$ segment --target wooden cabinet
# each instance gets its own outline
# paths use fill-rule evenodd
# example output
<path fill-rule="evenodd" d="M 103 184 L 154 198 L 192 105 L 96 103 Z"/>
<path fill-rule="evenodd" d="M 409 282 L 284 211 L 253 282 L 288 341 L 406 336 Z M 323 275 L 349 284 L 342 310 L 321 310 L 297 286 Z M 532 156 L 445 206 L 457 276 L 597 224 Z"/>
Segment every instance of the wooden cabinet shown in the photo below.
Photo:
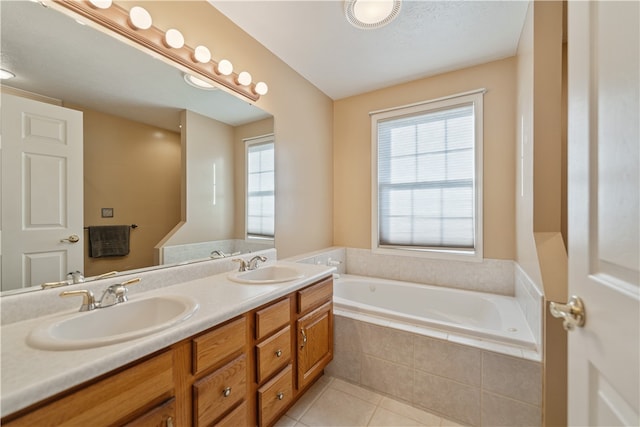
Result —
<path fill-rule="evenodd" d="M 167 349 L 80 385 L 2 419 L 2 426 L 21 426 L 114 425 L 171 427 L 183 425 L 230 427 L 245 426 L 271 426 L 321 374 L 333 356 L 332 278 L 327 278 L 173 345 Z"/>
<path fill-rule="evenodd" d="M 333 326 L 332 303 L 328 302 L 297 320 L 298 341 L 297 354 L 298 387 L 303 389 L 319 376 L 324 368 L 333 359 Z"/>
<path fill-rule="evenodd" d="M 126 424 L 147 413 L 173 396 L 173 352 L 169 350 L 149 359 L 114 373 L 110 373 L 48 404 L 37 406 L 19 418 L 8 422 L 3 419 L 2 426 L 60 426 L 97 425 L 96 423 L 107 425 Z"/>

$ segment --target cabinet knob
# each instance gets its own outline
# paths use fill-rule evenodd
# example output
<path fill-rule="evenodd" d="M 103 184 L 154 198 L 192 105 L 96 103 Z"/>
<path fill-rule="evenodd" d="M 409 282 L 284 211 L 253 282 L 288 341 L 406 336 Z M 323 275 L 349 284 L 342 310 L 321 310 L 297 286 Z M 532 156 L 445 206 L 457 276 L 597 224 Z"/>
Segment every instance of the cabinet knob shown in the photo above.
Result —
<path fill-rule="evenodd" d="M 306 332 L 304 328 L 301 328 L 300 330 L 302 337 L 302 344 L 300 348 L 302 349 L 306 346 L 307 342 L 307 337 Z"/>
<path fill-rule="evenodd" d="M 284 393 L 282 392 L 278 392 L 276 396 L 278 400 L 283 400 L 284 397 Z"/>
<path fill-rule="evenodd" d="M 168 417 L 166 421 L 166 427 L 174 427 L 173 417 L 172 419 L 172 417 Z"/>
<path fill-rule="evenodd" d="M 275 356 L 279 358 L 282 356 L 282 351 L 283 350 L 279 349 L 275 352 Z"/>
<path fill-rule="evenodd" d="M 226 387 L 223 391 L 223 393 L 222 393 L 224 397 L 228 397 L 231 393 L 231 387 Z"/>

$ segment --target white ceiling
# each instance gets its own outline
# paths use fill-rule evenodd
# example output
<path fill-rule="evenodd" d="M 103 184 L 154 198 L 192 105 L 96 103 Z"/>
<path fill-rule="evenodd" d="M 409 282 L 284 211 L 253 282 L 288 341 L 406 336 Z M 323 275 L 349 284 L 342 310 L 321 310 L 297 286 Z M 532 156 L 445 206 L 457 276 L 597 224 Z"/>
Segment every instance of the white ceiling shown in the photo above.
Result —
<path fill-rule="evenodd" d="M 1 66 L 15 73 L 16 77 L 2 84 L 96 110 L 174 131 L 179 131 L 181 109 L 187 109 L 234 126 L 271 116 L 254 105 L 222 90 L 204 91 L 188 86 L 183 79 L 183 73 L 176 68 L 91 27 L 81 25 L 68 16 L 32 1 L 12 1 L 0 0 L 0 20 Z"/>
<path fill-rule="evenodd" d="M 343 0 L 295 0 L 283 1 L 265 0 L 233 1 L 207 0 L 240 27 L 318 88 L 334 100 L 449 71 L 515 55 L 529 1 L 513 0 L 491 1 L 473 0 L 404 0 L 398 17 L 387 26 L 376 30 L 363 30 L 352 27 L 345 19 Z"/>

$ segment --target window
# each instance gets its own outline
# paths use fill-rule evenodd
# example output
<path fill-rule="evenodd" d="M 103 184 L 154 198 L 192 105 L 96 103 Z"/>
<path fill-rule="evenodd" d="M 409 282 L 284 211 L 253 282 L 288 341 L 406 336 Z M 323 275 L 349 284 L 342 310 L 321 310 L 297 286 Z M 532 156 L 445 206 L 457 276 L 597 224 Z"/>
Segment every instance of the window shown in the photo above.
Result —
<path fill-rule="evenodd" d="M 482 91 L 395 109 L 372 113 L 373 192 L 372 221 L 373 249 L 404 249 L 439 256 L 460 256 L 482 258 L 481 180 L 482 168 Z"/>
<path fill-rule="evenodd" d="M 274 235 L 275 196 L 274 189 L 274 145 L 273 136 L 246 140 L 247 164 L 247 187 L 246 230 L 247 238 L 264 238 L 273 239 Z"/>

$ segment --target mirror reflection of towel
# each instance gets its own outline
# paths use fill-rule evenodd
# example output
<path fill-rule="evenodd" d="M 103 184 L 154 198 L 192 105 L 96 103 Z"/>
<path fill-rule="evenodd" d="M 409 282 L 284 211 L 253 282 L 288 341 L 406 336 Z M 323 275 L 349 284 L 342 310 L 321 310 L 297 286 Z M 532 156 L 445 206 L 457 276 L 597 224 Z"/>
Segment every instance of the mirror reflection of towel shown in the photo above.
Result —
<path fill-rule="evenodd" d="M 129 252 L 130 225 L 112 225 L 110 226 L 92 226 L 88 227 L 89 233 L 89 256 L 93 258 L 115 256 L 126 256 Z"/>

